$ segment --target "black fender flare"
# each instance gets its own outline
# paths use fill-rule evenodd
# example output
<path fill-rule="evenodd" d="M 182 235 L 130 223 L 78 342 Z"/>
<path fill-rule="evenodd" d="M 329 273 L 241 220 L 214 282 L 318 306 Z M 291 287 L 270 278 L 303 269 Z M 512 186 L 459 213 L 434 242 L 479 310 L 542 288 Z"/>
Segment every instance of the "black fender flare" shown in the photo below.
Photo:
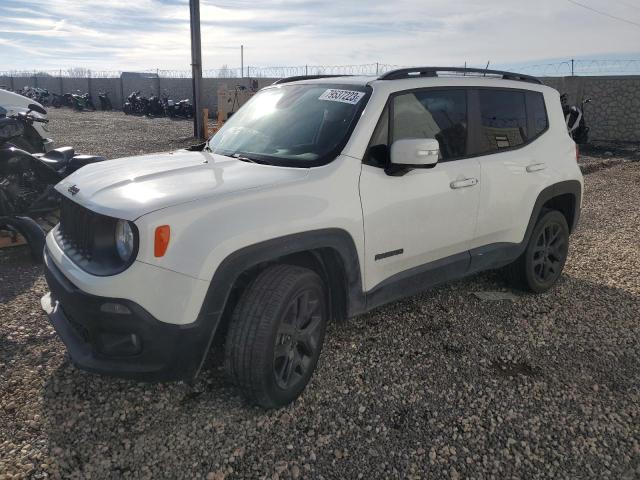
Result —
<path fill-rule="evenodd" d="M 349 317 L 365 311 L 366 303 L 363 291 L 359 258 L 353 237 L 344 229 L 320 229 L 278 237 L 242 248 L 226 257 L 217 268 L 211 281 L 194 327 L 202 330 L 202 358 L 200 364 L 194 374 L 194 378 L 202 367 L 219 326 L 233 287 L 241 274 L 263 263 L 272 261 L 292 254 L 313 251 L 321 249 L 332 249 L 337 253 L 343 264 L 347 291 L 347 316 Z"/>
<path fill-rule="evenodd" d="M 579 221 L 582 196 L 582 184 L 577 180 L 570 180 L 554 184 L 542 190 L 539 195 L 534 205 L 528 226 L 525 235 L 524 240 L 525 246 L 528 242 L 532 232 L 545 204 L 557 197 L 568 194 L 574 196 L 574 205 L 573 220 L 569 225 L 570 232 L 573 232 L 577 226 Z"/>
<path fill-rule="evenodd" d="M 572 196 L 574 201 L 572 219 L 569 223 L 570 232 L 574 231 L 579 221 L 582 196 L 582 184 L 576 180 L 568 180 L 551 185 L 540 192 L 532 209 L 527 227 L 523 239 L 520 243 L 499 243 L 476 248 L 470 251 L 471 257 L 471 263 L 469 273 L 475 273 L 489 269 L 501 268 L 511 263 L 521 256 L 526 249 L 536 224 L 543 210 L 544 206 L 554 199 L 567 194 Z"/>

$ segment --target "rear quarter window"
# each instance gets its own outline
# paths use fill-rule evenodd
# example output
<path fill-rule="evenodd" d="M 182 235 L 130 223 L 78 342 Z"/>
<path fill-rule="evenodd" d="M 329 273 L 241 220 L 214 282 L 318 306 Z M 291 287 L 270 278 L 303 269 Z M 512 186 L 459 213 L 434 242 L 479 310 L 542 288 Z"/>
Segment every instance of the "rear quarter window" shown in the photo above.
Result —
<path fill-rule="evenodd" d="M 532 123 L 531 134 L 532 139 L 537 138 L 547 130 L 549 126 L 547 111 L 543 94 L 538 92 L 527 92 L 527 109 L 530 114 Z"/>

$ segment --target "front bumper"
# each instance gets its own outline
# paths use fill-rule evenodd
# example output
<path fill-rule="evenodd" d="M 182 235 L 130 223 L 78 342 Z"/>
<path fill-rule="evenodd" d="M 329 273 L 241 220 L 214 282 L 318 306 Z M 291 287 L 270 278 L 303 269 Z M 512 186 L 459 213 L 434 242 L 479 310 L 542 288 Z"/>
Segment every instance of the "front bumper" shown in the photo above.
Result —
<path fill-rule="evenodd" d="M 131 300 L 115 299 L 87 294 L 73 285 L 56 266 L 45 248 L 45 276 L 51 292 L 42 298 L 41 303 L 57 333 L 65 344 L 73 362 L 81 369 L 126 378 L 147 381 L 191 380 L 196 376 L 207 354 L 215 326 L 202 318 L 190 325 L 176 325 L 160 322 L 143 308 Z"/>

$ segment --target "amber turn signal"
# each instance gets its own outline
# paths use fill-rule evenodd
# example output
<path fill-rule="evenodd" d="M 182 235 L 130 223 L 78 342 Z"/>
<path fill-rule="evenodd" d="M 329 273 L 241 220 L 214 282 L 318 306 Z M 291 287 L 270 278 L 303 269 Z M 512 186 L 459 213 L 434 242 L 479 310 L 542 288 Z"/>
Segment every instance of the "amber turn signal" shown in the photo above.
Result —
<path fill-rule="evenodd" d="M 170 225 L 164 225 L 156 228 L 155 233 L 154 253 L 155 257 L 163 257 L 167 250 L 170 240 Z"/>

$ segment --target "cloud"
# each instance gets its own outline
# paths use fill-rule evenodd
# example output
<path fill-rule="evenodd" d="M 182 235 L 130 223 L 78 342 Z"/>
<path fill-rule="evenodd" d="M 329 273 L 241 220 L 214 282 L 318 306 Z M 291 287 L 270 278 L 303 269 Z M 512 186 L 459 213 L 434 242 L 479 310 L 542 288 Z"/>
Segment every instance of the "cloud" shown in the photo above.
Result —
<path fill-rule="evenodd" d="M 454 2 L 447 0 L 350 0 L 303 1 L 296 0 L 201 0 L 201 9 L 204 69 L 214 69 L 226 64 L 233 68 L 239 64 L 239 46 L 245 45 L 245 65 L 260 66 L 287 65 L 330 65 L 381 62 L 401 65 L 424 64 L 480 65 L 489 60 L 494 64 L 534 64 L 550 59 L 580 57 L 605 57 L 615 54 L 632 57 L 638 54 L 640 28 L 602 17 L 559 0 L 540 0 L 534 4 L 523 0 L 461 0 Z M 190 40 L 188 0 L 3 0 L 0 4 L 0 60 L 0 69 L 54 69 L 78 66 L 95 69 L 122 70 L 155 68 L 188 70 L 190 63 Z M 606 0 L 583 0 L 592 6 L 640 22 L 640 10 Z"/>

